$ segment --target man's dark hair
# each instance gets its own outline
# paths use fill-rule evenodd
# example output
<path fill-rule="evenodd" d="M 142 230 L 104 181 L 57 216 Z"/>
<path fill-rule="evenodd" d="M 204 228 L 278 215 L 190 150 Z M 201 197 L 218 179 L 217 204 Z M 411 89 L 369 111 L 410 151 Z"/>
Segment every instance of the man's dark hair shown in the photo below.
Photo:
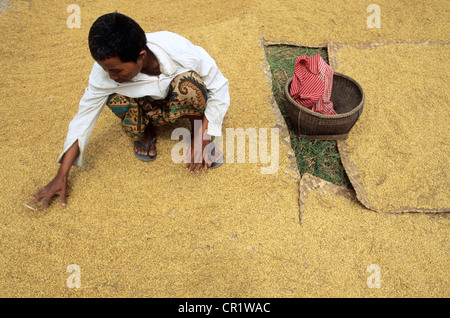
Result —
<path fill-rule="evenodd" d="M 146 38 L 145 33 L 141 27 L 132 19 L 117 12 L 104 14 L 96 20 L 91 27 L 89 33 L 89 46 L 91 54 L 95 61 L 99 61 L 116 56 L 118 56 L 122 62 L 136 62 L 140 52 L 146 48 Z"/>

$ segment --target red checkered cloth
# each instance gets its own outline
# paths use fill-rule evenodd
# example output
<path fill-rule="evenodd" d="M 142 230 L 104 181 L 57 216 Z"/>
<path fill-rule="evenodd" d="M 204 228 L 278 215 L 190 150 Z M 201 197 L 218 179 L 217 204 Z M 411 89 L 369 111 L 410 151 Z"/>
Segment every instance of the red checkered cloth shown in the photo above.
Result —
<path fill-rule="evenodd" d="M 337 114 L 333 108 L 333 104 L 330 100 L 333 81 L 333 70 L 323 59 L 319 53 L 311 57 L 303 56 L 297 56 L 294 69 L 294 74 L 290 89 L 290 95 L 296 102 L 303 106 L 316 112 L 328 115 L 333 115 Z"/>

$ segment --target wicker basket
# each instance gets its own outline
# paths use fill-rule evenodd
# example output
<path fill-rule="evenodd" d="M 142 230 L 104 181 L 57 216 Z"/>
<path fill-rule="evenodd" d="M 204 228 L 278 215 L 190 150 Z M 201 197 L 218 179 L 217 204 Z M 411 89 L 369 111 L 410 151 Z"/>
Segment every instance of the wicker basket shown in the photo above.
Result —
<path fill-rule="evenodd" d="M 288 80 L 285 87 L 285 94 L 287 101 L 287 110 L 292 123 L 295 127 L 299 136 L 308 139 L 337 140 L 343 140 L 347 138 L 350 131 L 362 113 L 365 96 L 362 87 L 353 79 L 343 74 L 334 72 L 331 99 L 334 109 L 338 115 L 328 115 L 317 113 L 295 102 L 290 95 L 290 87 L 293 77 Z"/>

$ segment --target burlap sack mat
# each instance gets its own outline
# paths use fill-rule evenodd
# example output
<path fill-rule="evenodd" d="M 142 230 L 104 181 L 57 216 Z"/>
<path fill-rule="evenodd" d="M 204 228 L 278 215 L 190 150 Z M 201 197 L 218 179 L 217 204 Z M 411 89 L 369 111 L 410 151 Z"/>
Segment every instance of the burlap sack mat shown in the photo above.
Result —
<path fill-rule="evenodd" d="M 448 189 L 450 185 L 447 173 L 449 162 L 448 155 L 450 147 L 449 139 L 448 106 L 450 98 L 448 87 L 448 77 L 450 66 L 447 58 L 449 51 L 449 43 L 380 41 L 349 45 L 340 43 L 330 42 L 328 48 L 330 63 L 334 70 L 351 76 L 363 86 L 366 96 L 366 100 L 363 113 L 351 132 L 347 140 L 337 142 L 342 162 L 360 202 L 369 209 L 381 212 L 448 212 L 450 206 Z"/>
<path fill-rule="evenodd" d="M 355 192 L 352 190 L 345 187 L 339 186 L 312 175 L 308 173 L 304 173 L 300 181 L 299 192 L 300 225 L 301 224 L 303 215 L 306 209 L 306 204 L 308 196 L 311 191 L 316 191 L 319 195 L 328 194 L 345 197 L 345 198 L 354 199 L 355 197 Z"/>

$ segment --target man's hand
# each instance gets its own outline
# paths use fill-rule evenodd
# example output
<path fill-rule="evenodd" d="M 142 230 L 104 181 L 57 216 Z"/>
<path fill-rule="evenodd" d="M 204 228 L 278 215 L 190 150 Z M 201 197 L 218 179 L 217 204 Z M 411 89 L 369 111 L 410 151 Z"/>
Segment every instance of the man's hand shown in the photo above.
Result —
<path fill-rule="evenodd" d="M 191 122 L 192 132 L 193 132 L 192 137 L 186 158 L 187 163 L 185 167 L 188 171 L 189 169 L 192 174 L 194 171 L 198 173 L 202 168 L 206 170 L 219 160 L 222 156 L 221 152 L 217 148 L 211 140 L 211 136 L 207 134 L 208 125 L 208 121 L 205 115 L 201 120 L 193 118 L 190 118 Z"/>
<path fill-rule="evenodd" d="M 191 123 L 192 133 L 193 137 L 190 144 L 186 158 L 185 158 L 187 163 L 185 167 L 187 171 L 188 169 L 192 174 L 194 171 L 198 173 L 202 168 L 205 170 L 212 166 L 211 165 L 217 161 L 219 156 L 210 156 L 211 152 L 214 154 L 214 152 L 218 153 L 219 151 L 215 149 L 211 151 L 213 144 L 210 139 L 212 138 L 207 134 L 208 125 L 208 121 L 205 115 L 201 119 L 193 117 L 189 118 Z"/>
<path fill-rule="evenodd" d="M 195 171 L 197 174 L 202 169 L 207 170 L 211 165 L 217 161 L 216 156 L 208 156 L 211 151 L 212 142 L 209 140 L 203 140 L 202 135 L 198 135 L 191 141 L 191 145 L 188 151 L 186 159 L 189 160 L 185 167 L 187 171 L 188 169 L 192 173 Z"/>
<path fill-rule="evenodd" d="M 66 205 L 66 199 L 67 181 L 70 170 L 76 158 L 80 153 L 77 139 L 73 144 L 62 157 L 61 165 L 55 178 L 43 188 L 34 195 L 33 203 L 36 204 L 40 199 L 44 198 L 42 209 L 45 210 L 48 206 L 51 200 L 55 195 L 59 195 L 61 204 L 64 208 Z"/>
<path fill-rule="evenodd" d="M 34 202 L 35 204 L 44 197 L 44 200 L 42 208 L 44 211 L 48 207 L 51 200 L 55 195 L 60 195 L 60 202 L 63 207 L 67 206 L 66 205 L 66 197 L 67 183 L 67 179 L 63 177 L 56 176 L 54 179 L 38 192 L 34 196 L 33 204 Z"/>

